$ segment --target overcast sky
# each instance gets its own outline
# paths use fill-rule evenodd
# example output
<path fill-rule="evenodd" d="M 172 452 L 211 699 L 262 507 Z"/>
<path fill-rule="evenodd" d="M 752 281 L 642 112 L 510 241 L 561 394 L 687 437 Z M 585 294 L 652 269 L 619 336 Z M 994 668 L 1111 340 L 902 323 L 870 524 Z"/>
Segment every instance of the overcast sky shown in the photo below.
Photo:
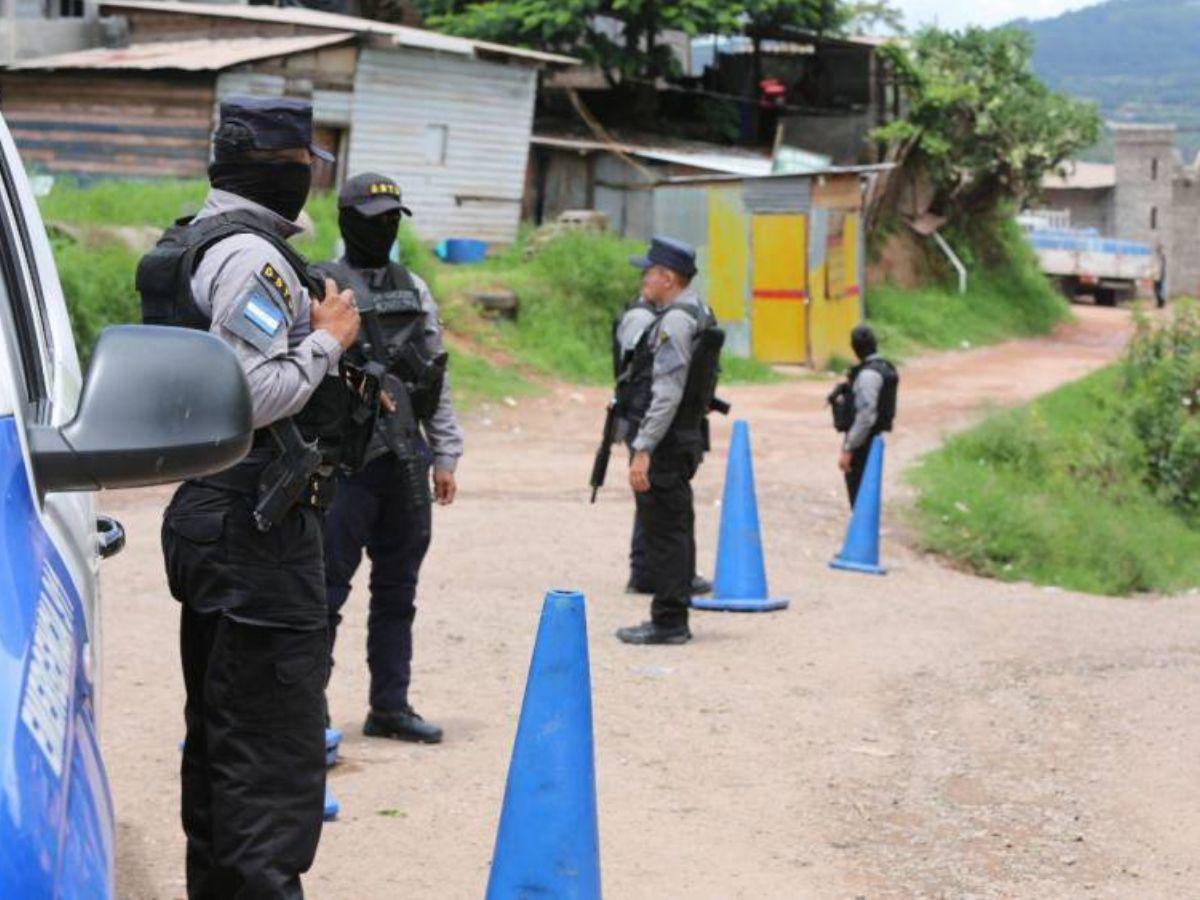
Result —
<path fill-rule="evenodd" d="M 991 26 L 1022 17 L 1037 18 L 1051 17 L 1066 11 L 1092 5 L 1098 0 L 893 0 L 894 4 L 904 12 L 907 25 L 911 29 L 923 24 L 937 24 L 944 28 L 954 28 L 972 24 Z"/>

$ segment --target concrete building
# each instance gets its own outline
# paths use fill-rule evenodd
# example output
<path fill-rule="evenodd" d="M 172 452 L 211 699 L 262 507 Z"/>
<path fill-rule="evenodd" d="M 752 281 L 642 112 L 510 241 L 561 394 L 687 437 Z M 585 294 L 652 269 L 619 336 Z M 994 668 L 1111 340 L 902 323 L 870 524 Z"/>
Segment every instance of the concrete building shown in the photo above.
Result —
<path fill-rule="evenodd" d="M 1168 262 L 1168 290 L 1173 295 L 1200 295 L 1200 159 L 1186 163 L 1177 148 L 1175 126 L 1121 124 L 1114 126 L 1115 164 L 1070 163 L 1063 174 L 1047 177 L 1043 183 L 1043 203 L 1047 209 L 1068 212 L 1072 228 L 1093 228 L 1103 235 L 1164 248 Z"/>
<path fill-rule="evenodd" d="M 467 237 L 502 243 L 514 240 L 520 218 L 539 69 L 575 64 L 571 58 L 308 9 L 145 0 L 101 0 L 100 15 L 120 22 L 124 46 L 96 48 L 17 62 L 0 75 L 0 106 L 25 159 L 45 171 L 85 177 L 204 176 L 218 101 L 233 94 L 304 97 L 313 100 L 317 141 L 338 154 L 339 166 L 324 186 L 333 188 L 349 171 L 379 171 L 398 180 L 414 213 L 413 227 L 422 238 Z"/>

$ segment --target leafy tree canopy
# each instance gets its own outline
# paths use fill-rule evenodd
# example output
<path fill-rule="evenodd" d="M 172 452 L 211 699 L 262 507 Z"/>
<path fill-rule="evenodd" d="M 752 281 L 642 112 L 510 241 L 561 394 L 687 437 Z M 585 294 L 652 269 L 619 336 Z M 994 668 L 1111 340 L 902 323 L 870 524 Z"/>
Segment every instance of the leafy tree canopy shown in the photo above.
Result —
<path fill-rule="evenodd" d="M 1051 91 L 1036 75 L 1031 66 L 1032 42 L 1026 32 L 972 28 L 959 32 L 924 29 L 908 44 L 885 48 L 904 83 L 908 107 L 905 117 L 875 132 L 877 137 L 892 144 L 894 156 L 922 164 L 934 182 L 934 210 L 951 217 L 1012 199 L 1021 200 L 1037 193 L 1042 179 L 1077 152 L 1096 143 L 1102 123 L 1094 106 Z"/>
<path fill-rule="evenodd" d="M 847 2 L 843 0 L 491 0 L 482 3 L 469 0 L 418 0 L 429 27 L 475 38 L 571 53 L 599 66 L 614 83 L 624 78 L 652 78 L 672 73 L 676 60 L 662 40 L 663 31 L 678 30 L 691 35 L 714 33 L 737 34 L 751 26 L 768 27 L 786 26 L 819 32 L 842 29 L 856 19 L 861 8 L 873 22 L 873 11 L 887 7 L 887 2 Z M 605 18 L 619 21 L 620 29 L 616 31 L 604 25 Z"/>

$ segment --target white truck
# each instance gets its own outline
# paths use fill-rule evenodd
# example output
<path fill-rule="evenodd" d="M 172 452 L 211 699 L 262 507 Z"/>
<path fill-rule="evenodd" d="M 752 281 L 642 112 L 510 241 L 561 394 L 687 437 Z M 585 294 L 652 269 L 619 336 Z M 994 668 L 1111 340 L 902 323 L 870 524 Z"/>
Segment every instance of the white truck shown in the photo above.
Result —
<path fill-rule="evenodd" d="M 1159 261 L 1153 247 L 1139 242 L 1102 237 L 1095 229 L 1072 229 L 1065 214 L 1043 211 L 1024 214 L 1017 219 L 1037 255 L 1042 272 L 1056 281 L 1064 295 L 1073 300 L 1082 295 L 1091 295 L 1097 305 L 1108 306 L 1149 293 L 1159 273 Z"/>

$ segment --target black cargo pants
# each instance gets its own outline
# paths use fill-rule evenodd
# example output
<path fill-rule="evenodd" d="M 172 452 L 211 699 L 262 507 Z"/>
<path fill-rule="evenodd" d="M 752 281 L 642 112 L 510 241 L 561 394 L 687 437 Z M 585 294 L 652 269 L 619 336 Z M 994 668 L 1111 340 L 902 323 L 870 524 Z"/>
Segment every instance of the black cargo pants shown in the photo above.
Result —
<path fill-rule="evenodd" d="M 326 594 L 329 614 L 330 654 L 355 572 L 361 564 L 364 548 L 370 559 L 370 599 L 367 634 L 367 652 L 370 677 L 369 707 L 376 712 L 397 712 L 406 709 L 411 673 L 416 594 L 420 569 L 431 542 L 432 511 L 429 503 L 414 504 L 404 493 L 398 467 L 404 465 L 390 452 L 368 463 L 363 470 L 341 482 L 325 523 Z"/>
<path fill-rule="evenodd" d="M 179 489 L 164 518 L 163 544 L 171 593 L 182 602 L 180 649 L 186 693 L 185 719 L 187 729 L 182 762 L 182 821 L 187 840 L 187 890 L 192 900 L 302 897 L 300 875 L 312 865 L 322 828 L 324 797 L 324 690 L 328 660 L 320 512 L 300 506 L 265 535 L 252 526 L 250 497 L 189 482 Z"/>
<path fill-rule="evenodd" d="M 664 628 L 679 628 L 687 625 L 692 580 L 695 572 L 694 505 L 691 483 L 696 467 L 691 457 L 681 453 L 657 452 L 652 455 L 649 477 L 651 490 L 636 494 L 637 522 L 644 539 L 648 575 L 654 594 L 651 606 L 651 619 Z"/>
<path fill-rule="evenodd" d="M 851 451 L 851 459 L 850 468 L 844 475 L 851 507 L 853 509 L 860 489 L 874 436 L 872 436 L 861 446 Z"/>

